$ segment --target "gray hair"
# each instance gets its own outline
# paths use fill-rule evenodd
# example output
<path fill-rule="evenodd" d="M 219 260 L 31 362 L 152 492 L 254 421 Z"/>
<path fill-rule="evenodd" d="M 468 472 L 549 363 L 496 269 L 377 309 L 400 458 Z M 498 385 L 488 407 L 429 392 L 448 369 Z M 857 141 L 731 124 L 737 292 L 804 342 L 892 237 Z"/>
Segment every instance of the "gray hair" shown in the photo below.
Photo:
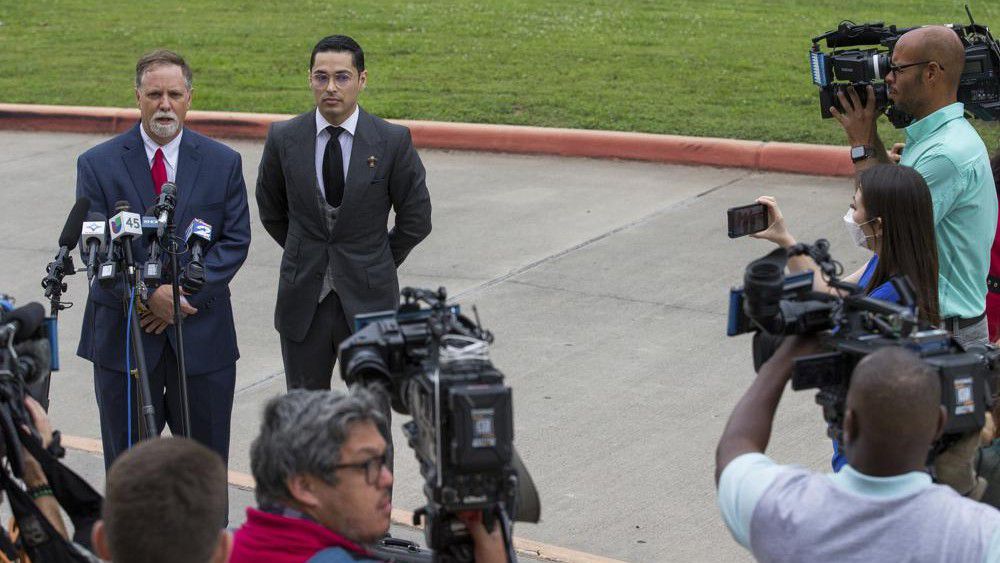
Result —
<path fill-rule="evenodd" d="M 172 51 L 164 49 L 157 49 L 142 56 L 137 62 L 136 66 L 135 85 L 138 90 L 141 86 L 143 75 L 148 71 L 155 67 L 163 65 L 176 65 L 181 69 L 188 90 L 192 90 L 193 80 L 193 74 L 183 57 Z"/>
<path fill-rule="evenodd" d="M 379 401 L 373 392 L 356 386 L 349 392 L 292 390 L 288 394 L 271 399 L 265 407 L 259 435 L 252 444 L 250 453 L 252 473 L 256 483 L 256 496 L 259 505 L 290 500 L 291 494 L 287 486 L 287 480 L 294 475 L 313 475 L 332 485 L 336 484 L 333 467 L 340 462 L 342 445 L 346 442 L 351 426 L 357 423 L 371 422 L 381 429 L 386 420 L 379 409 Z"/>

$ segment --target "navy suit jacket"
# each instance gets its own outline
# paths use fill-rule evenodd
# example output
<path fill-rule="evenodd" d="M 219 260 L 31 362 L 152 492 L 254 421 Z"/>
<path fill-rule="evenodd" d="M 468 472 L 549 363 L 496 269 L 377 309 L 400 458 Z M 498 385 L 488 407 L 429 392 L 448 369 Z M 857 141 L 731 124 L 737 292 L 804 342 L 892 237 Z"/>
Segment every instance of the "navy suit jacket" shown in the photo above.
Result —
<path fill-rule="evenodd" d="M 212 242 L 204 257 L 206 283 L 202 290 L 187 299 L 199 312 L 185 318 L 183 323 L 187 374 L 192 375 L 211 372 L 233 364 L 239 357 L 228 284 L 246 259 L 250 241 L 249 210 L 240 154 L 224 145 L 186 128 L 180 143 L 176 177 L 177 197 L 174 221 L 176 235 L 181 237 L 192 219 L 199 218 L 212 225 Z M 87 197 L 91 202 L 91 210 L 102 213 L 109 218 L 115 214 L 115 202 L 128 200 L 132 211 L 142 214 L 154 204 L 156 199 L 146 152 L 137 125 L 128 131 L 87 151 L 77 159 L 77 197 Z M 95 280 L 89 292 L 77 354 L 103 368 L 125 371 L 126 313 L 123 303 L 123 284 L 119 281 L 113 290 L 101 287 Z M 147 365 L 151 370 L 156 366 L 168 340 L 174 342 L 173 326 L 158 335 L 142 333 Z M 148 240 L 133 240 L 134 259 L 141 264 L 148 256 Z M 191 255 L 187 253 L 179 257 L 182 270 Z M 170 257 L 162 255 L 165 271 Z"/>

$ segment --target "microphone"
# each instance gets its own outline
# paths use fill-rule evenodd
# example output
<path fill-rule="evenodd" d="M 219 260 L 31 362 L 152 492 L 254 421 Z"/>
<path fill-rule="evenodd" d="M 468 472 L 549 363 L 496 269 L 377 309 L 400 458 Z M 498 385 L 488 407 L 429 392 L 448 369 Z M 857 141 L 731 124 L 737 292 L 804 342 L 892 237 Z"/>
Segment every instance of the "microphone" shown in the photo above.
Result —
<path fill-rule="evenodd" d="M 0 328 L 0 340 L 9 340 L 12 336 L 14 343 L 25 340 L 34 334 L 42 324 L 45 318 L 45 311 L 43 306 L 36 302 L 32 302 L 11 311 L 3 317 L 3 324 Z"/>
<path fill-rule="evenodd" d="M 125 257 L 125 263 L 130 275 L 135 264 L 131 244 L 134 237 L 141 237 L 142 233 L 141 223 L 141 216 L 137 213 L 131 212 L 129 202 L 122 200 L 116 202 L 115 209 L 119 212 L 109 220 L 111 242 L 120 244 L 124 251 Z"/>
<path fill-rule="evenodd" d="M 42 286 L 45 290 L 45 296 L 51 298 L 65 290 L 65 286 L 62 281 L 64 276 L 74 274 L 75 270 L 70 253 L 76 246 L 78 241 L 77 233 L 81 232 L 83 223 L 89 211 L 91 203 L 89 199 L 81 197 L 76 202 L 70 212 L 59 239 L 60 248 L 54 260 L 47 265 L 45 277 L 42 281 Z"/>
<path fill-rule="evenodd" d="M 157 232 L 157 237 L 162 238 L 165 229 L 173 213 L 176 203 L 176 196 L 177 188 L 175 184 L 171 182 L 167 182 L 162 185 L 159 199 L 154 208 L 156 212 L 158 227 Z"/>
<path fill-rule="evenodd" d="M 159 229 L 159 222 L 155 216 L 157 206 L 148 208 L 146 214 L 141 219 L 143 234 L 149 237 L 150 242 L 147 262 L 143 267 L 143 278 L 147 281 L 158 281 L 162 276 L 162 265 L 160 261 L 161 246 L 160 241 L 162 234 Z M 167 183 L 164 187 L 172 184 Z"/>
<path fill-rule="evenodd" d="M 111 240 L 113 242 L 123 237 L 129 239 L 142 235 L 142 220 L 139 214 L 130 211 L 130 206 L 127 201 L 122 200 L 115 203 L 115 209 L 118 213 L 111 217 L 109 221 Z"/>
<path fill-rule="evenodd" d="M 191 257 L 183 275 L 181 283 L 187 293 L 192 294 L 199 292 L 204 284 L 204 272 L 203 257 L 205 249 L 212 241 L 212 226 L 200 219 L 195 217 L 187 228 L 184 239 L 191 251 Z"/>
<path fill-rule="evenodd" d="M 68 252 L 73 250 L 77 243 L 77 233 L 80 232 L 82 225 L 90 209 L 91 203 L 89 199 L 82 197 L 77 200 L 68 217 L 59 239 L 59 243 L 60 247 L 66 247 Z"/>
<path fill-rule="evenodd" d="M 81 257 L 85 262 L 88 280 L 92 280 L 97 271 L 98 263 L 98 252 L 106 251 L 107 247 L 106 217 L 102 214 L 97 212 L 90 212 L 87 216 L 87 221 L 83 222 L 80 240 L 81 253 Z"/>

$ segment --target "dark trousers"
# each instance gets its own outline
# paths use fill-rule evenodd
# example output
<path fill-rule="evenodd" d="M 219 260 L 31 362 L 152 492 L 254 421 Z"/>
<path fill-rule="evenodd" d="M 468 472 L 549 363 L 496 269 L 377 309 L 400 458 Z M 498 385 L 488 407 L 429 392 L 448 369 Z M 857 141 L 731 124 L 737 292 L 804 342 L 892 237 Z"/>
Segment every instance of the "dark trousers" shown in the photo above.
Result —
<path fill-rule="evenodd" d="M 235 364 L 217 371 L 195 375 L 187 375 L 191 438 L 217 452 L 227 465 L 230 441 L 230 427 L 235 385 Z M 115 458 L 129 448 L 129 400 L 131 400 L 131 444 L 139 442 L 138 422 L 141 408 L 136 399 L 136 380 L 131 381 L 131 396 L 127 392 L 127 380 L 124 372 L 102 368 L 95 365 L 95 389 L 99 411 L 106 469 L 110 467 Z M 174 351 L 168 344 L 156 366 L 150 369 L 149 379 L 157 436 L 168 424 L 173 435 L 182 436 L 182 412 Z"/>
<path fill-rule="evenodd" d="M 285 372 L 287 389 L 329 390 L 340 344 L 352 334 L 337 292 L 331 292 L 318 306 L 304 340 L 300 342 L 293 341 L 282 335 L 280 339 Z M 391 430 L 391 409 L 388 395 L 381 390 L 375 390 L 382 411 L 386 419 L 386 425 L 380 428 L 388 446 L 388 467 L 392 470 L 393 449 Z"/>
<path fill-rule="evenodd" d="M 280 339 L 287 389 L 327 390 L 331 389 L 331 380 L 337 356 L 337 350 L 342 341 L 349 337 L 351 332 L 346 315 L 336 292 L 331 292 L 318 305 L 304 340 L 297 342 L 291 340 L 282 335 Z"/>

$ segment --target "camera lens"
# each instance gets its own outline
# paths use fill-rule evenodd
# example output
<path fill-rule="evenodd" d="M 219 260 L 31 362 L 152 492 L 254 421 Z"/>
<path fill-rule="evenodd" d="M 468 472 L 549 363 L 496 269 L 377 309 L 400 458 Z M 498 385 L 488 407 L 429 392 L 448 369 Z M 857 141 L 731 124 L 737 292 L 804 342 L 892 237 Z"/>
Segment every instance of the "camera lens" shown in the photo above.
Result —
<path fill-rule="evenodd" d="M 873 56 L 872 60 L 874 68 L 874 74 L 877 78 L 884 79 L 888 74 L 891 63 L 890 58 L 888 53 L 880 53 Z"/>
<path fill-rule="evenodd" d="M 390 381 L 390 371 L 384 359 L 376 348 L 363 346 L 350 349 L 348 358 L 341 358 L 345 362 L 344 379 L 349 383 L 359 382 L 365 384 L 381 380 Z"/>
<path fill-rule="evenodd" d="M 770 254 L 749 264 L 746 270 L 744 279 L 745 291 L 745 311 L 748 317 L 762 327 L 770 327 L 776 318 L 780 316 L 780 303 L 782 295 L 784 282 L 784 268 L 787 261 L 787 255 L 783 249 L 779 249 Z"/>

